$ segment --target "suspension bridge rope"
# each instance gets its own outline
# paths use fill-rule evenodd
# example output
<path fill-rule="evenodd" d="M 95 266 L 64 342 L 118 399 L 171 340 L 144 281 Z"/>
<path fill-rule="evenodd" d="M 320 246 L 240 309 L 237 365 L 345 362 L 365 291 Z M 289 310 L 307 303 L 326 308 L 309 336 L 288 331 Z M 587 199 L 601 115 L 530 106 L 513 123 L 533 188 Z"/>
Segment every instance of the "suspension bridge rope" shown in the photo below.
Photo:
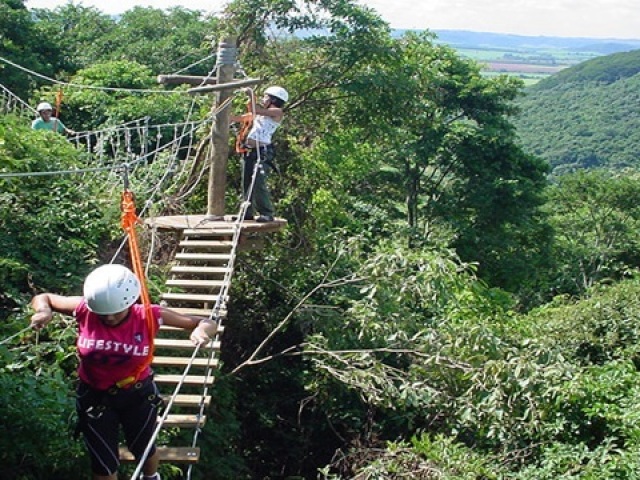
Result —
<path fill-rule="evenodd" d="M 124 162 L 119 164 L 101 167 L 93 167 L 74 169 L 28 172 L 6 172 L 0 173 L 0 178 L 14 178 L 38 176 L 64 175 L 71 174 L 77 174 L 91 172 L 109 171 L 116 170 L 121 170 L 125 168 L 130 168 L 144 162 L 157 153 L 164 150 L 168 146 L 179 144 L 180 141 L 195 132 L 204 121 L 192 127 L 188 132 L 169 142 L 162 147 L 154 150 L 145 155 L 138 157 L 138 159 L 132 162 Z"/>
<path fill-rule="evenodd" d="M 172 75 L 176 75 L 180 73 L 184 72 L 188 70 L 192 67 L 200 64 L 212 58 L 216 57 L 217 53 L 213 53 L 195 62 L 172 73 Z"/>
<path fill-rule="evenodd" d="M 92 85 L 86 85 L 60 81 L 34 71 L 1 56 L 0 57 L 0 61 L 31 75 L 54 84 L 68 87 L 109 92 L 145 93 L 154 94 L 166 94 L 187 93 L 186 91 L 174 90 L 148 89 L 138 89 L 119 87 L 104 87 Z"/>
<path fill-rule="evenodd" d="M 36 110 L 25 102 L 5 86 L 0 83 L 0 93 L 2 96 L 2 103 L 0 106 L 0 110 L 4 111 L 4 113 L 9 113 L 17 109 L 19 114 L 27 114 L 31 115 L 36 114 Z"/>
<path fill-rule="evenodd" d="M 18 332 L 0 341 L 0 345 L 4 345 L 4 344 L 8 343 L 15 338 L 20 336 L 26 332 L 31 329 L 33 328 L 29 325 Z"/>

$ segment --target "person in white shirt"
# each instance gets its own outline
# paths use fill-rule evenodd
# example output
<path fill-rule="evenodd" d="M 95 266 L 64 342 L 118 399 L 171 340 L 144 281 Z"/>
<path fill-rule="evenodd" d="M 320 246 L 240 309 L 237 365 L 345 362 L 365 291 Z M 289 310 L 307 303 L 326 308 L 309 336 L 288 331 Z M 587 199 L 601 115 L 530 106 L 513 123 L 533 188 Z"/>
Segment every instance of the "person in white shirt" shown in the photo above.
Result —
<path fill-rule="evenodd" d="M 255 105 L 255 115 L 230 116 L 232 122 L 241 122 L 253 121 L 252 126 L 243 142 L 244 152 L 242 158 L 243 163 L 242 174 L 243 198 L 252 203 L 245 215 L 245 220 L 254 218 L 253 210 L 257 211 L 260 215 L 254 219 L 258 222 L 270 222 L 274 220 L 274 210 L 267 184 L 268 175 L 275 166 L 275 150 L 272 143 L 272 136 L 280 125 L 284 115 L 283 107 L 289 97 L 288 93 L 284 88 L 277 86 L 271 86 L 265 90 L 261 105 Z M 247 198 L 258 159 L 260 161 L 251 197 Z"/>

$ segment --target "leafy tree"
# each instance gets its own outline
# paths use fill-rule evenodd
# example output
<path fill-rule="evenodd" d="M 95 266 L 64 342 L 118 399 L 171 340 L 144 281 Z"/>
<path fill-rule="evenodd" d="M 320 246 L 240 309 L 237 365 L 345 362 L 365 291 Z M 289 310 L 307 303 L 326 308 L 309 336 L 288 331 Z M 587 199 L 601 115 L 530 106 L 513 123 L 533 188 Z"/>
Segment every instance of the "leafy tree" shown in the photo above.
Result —
<path fill-rule="evenodd" d="M 355 475 L 370 478 L 400 478 L 404 477 L 415 478 L 437 478 L 450 480 L 483 478 L 492 479 L 505 478 L 509 471 L 490 458 L 478 454 L 464 445 L 444 436 L 422 433 L 413 437 L 408 441 L 388 443 L 387 448 L 378 450 L 361 448 L 355 448 L 346 455 L 336 460 L 334 469 L 326 468 L 321 471 L 327 479 L 349 478 Z M 339 471 L 342 475 L 333 475 L 331 471 Z"/>
<path fill-rule="evenodd" d="M 206 16 L 200 12 L 177 7 L 164 11 L 159 9 L 136 7 L 122 14 L 118 20 L 117 27 L 103 37 L 102 42 L 109 47 L 109 52 L 98 61 L 126 59 L 147 66 L 156 74 L 169 74 L 188 66 L 210 55 L 216 46 L 212 44 L 219 32 L 218 19 L 212 16 Z M 189 73 L 195 75 L 207 75 L 215 64 L 215 59 L 191 67 Z"/>
<path fill-rule="evenodd" d="M 0 299 L 4 312 L 18 304 L 22 295 L 30 293 L 35 289 L 53 289 L 60 291 L 77 286 L 98 254 L 101 242 L 108 238 L 108 229 L 102 205 L 93 197 L 91 185 L 78 183 L 76 178 L 68 176 L 35 176 L 23 178 L 17 177 L 0 178 L 1 195 L 0 220 L 5 233 L 0 240 L 0 277 L 4 286 Z M 0 118 L 0 173 L 24 174 L 34 171 L 66 170 L 83 166 L 81 155 L 60 135 L 45 131 L 33 131 L 11 115 Z"/>
<path fill-rule="evenodd" d="M 1 0 L 0 5 L 0 56 L 25 68 L 36 71 L 45 75 L 52 75 L 59 61 L 59 51 L 49 39 L 40 34 L 23 0 Z M 26 98 L 29 89 L 36 85 L 38 81 L 34 77 L 15 67 L 3 62 L 0 66 L 0 72 L 2 72 L 2 83 L 19 97 Z"/>
<path fill-rule="evenodd" d="M 68 75 L 97 63 L 121 60 L 133 61 L 151 68 L 155 74 L 170 73 L 199 61 L 211 53 L 211 38 L 215 38 L 218 29 L 216 17 L 207 17 L 199 12 L 176 7 L 165 11 L 160 9 L 136 7 L 115 18 L 101 13 L 98 9 L 70 3 L 52 10 L 37 9 L 34 13 L 37 30 L 54 41 L 55 47 L 65 53 L 65 64 L 60 66 Z M 190 73 L 203 76 L 210 71 L 214 61 L 192 66 Z"/>
<path fill-rule="evenodd" d="M 47 329 L 38 334 L 30 333 L 0 346 L 0 409 L 4 428 L 12 435 L 3 435 L 0 441 L 0 479 L 36 480 L 44 478 L 54 480 L 82 477 L 90 466 L 80 439 L 74 437 L 75 423 L 72 376 L 76 366 L 75 347 L 75 330 L 73 322 L 57 317 Z M 12 329 L 22 329 L 29 320 L 28 311 L 15 315 L 13 322 L 2 323 L 1 332 L 8 332 Z"/>
<path fill-rule="evenodd" d="M 117 28 L 116 19 L 100 12 L 97 8 L 87 7 L 70 2 L 53 10 L 39 9 L 34 9 L 35 28 L 64 54 L 64 62 L 58 67 L 67 75 L 73 74 L 79 69 L 87 67 L 102 60 L 112 53 L 113 45 L 104 39 Z"/>
<path fill-rule="evenodd" d="M 287 119 L 287 131 L 311 146 L 300 153 L 305 159 L 299 174 L 311 180 L 302 182 L 309 191 L 296 190 L 293 184 L 286 202 L 296 201 L 322 209 L 321 198 L 327 202 L 334 219 L 360 217 L 352 224 L 358 231 L 373 220 L 374 211 L 387 216 L 387 225 L 405 222 L 407 241 L 419 248 L 426 243 L 454 241 L 465 260 L 480 262 L 482 276 L 496 285 L 516 291 L 536 282 L 533 268 L 520 268 L 545 259 L 550 236 L 539 211 L 547 167 L 535 158 L 527 155 L 517 146 L 513 128 L 508 121 L 520 84 L 505 77 L 492 80 L 482 78 L 476 65 L 458 58 L 451 49 L 433 44 L 429 35 L 409 35 L 394 42 L 381 26 L 364 36 L 352 37 L 339 31 L 336 37 L 318 35 L 306 41 L 293 41 L 294 53 L 313 48 L 314 56 L 299 60 L 295 53 L 291 54 L 289 65 L 300 60 L 307 68 L 288 78 L 301 92 L 301 99 L 291 107 L 293 119 Z M 308 130 L 312 124 L 322 131 L 321 139 Z M 318 65 L 314 68 L 305 64 L 311 57 Z M 344 215 L 335 215 L 342 205 Z"/>
<path fill-rule="evenodd" d="M 462 181 L 455 182 L 443 196 L 436 209 L 441 217 L 449 220 L 456 235 L 453 244 L 463 260 L 479 262 L 478 274 L 491 285 L 500 287 L 517 294 L 523 304 L 530 301 L 531 293 L 537 290 L 545 277 L 541 273 L 550 267 L 551 258 L 552 232 L 542 208 L 545 201 L 544 192 L 547 182 L 545 175 L 548 166 L 542 161 L 525 153 L 514 145 L 514 140 L 507 127 L 502 129 L 489 126 L 484 129 L 479 138 L 475 136 L 464 141 L 461 146 L 462 156 L 471 159 L 460 167 Z"/>
<path fill-rule="evenodd" d="M 549 188 L 547 206 L 555 236 L 553 257 L 555 266 L 556 277 L 551 279 L 553 290 L 557 293 L 580 294 L 598 282 L 619 279 L 638 264 L 639 254 L 637 233 L 640 219 L 638 179 L 635 174 L 614 174 L 600 170 L 572 174 L 560 177 L 557 183 Z"/>
<path fill-rule="evenodd" d="M 236 277 L 236 284 L 250 289 L 250 300 L 237 300 L 241 319 L 231 313 L 229 330 L 240 333 L 226 338 L 225 364 L 231 368 L 275 326 L 288 303 L 312 289 L 341 240 L 362 235 L 363 249 L 353 254 L 354 262 L 371 260 L 394 286 L 413 284 L 413 262 L 396 277 L 383 267 L 402 261 L 378 245 L 393 236 L 402 239 L 387 248 L 409 258 L 433 255 L 433 264 L 445 263 L 435 245 L 450 244 L 453 234 L 465 234 L 482 246 L 482 230 L 473 231 L 475 218 L 484 215 L 481 227 L 494 229 L 493 243 L 486 244 L 487 277 L 501 260 L 504 270 L 493 277 L 506 282 L 508 264 L 497 252 L 507 251 L 513 272 L 518 272 L 517 262 L 529 262 L 545 250 L 546 232 L 538 211 L 546 168 L 517 148 L 507 119 L 520 86 L 506 78 L 493 81 L 482 79 L 476 65 L 460 60 L 451 50 L 435 46 L 428 36 L 409 36 L 398 41 L 390 37 L 388 27 L 369 11 L 344 2 L 327 2 L 325 14 L 308 15 L 307 4 L 290 14 L 290 4 L 254 3 L 232 3 L 229 18 L 237 21 L 243 67 L 273 83 L 284 84 L 292 93 L 287 117 L 277 141 L 278 157 L 283 175 L 277 179 L 276 192 L 292 226 L 285 246 L 272 245 L 266 254 L 253 258 L 248 278 Z M 446 396 L 425 388 L 414 394 L 407 379 L 393 377 L 394 368 L 411 364 L 411 352 L 397 359 L 383 352 L 366 356 L 338 379 L 323 375 L 323 367 L 307 365 L 316 355 L 301 364 L 280 359 L 266 369 L 291 382 L 286 399 L 296 398 L 307 406 L 308 419 L 328 417 L 330 427 L 319 423 L 307 429 L 297 457 L 329 458 L 312 439 L 324 432 L 325 443 L 348 444 L 383 435 L 406 435 L 410 425 L 427 425 L 433 417 L 424 418 L 425 404 L 434 412 L 445 410 Z M 362 323 L 345 322 L 344 307 L 359 296 L 347 287 L 333 298 L 320 289 L 313 304 L 329 303 L 328 314 L 310 313 L 295 323 L 263 353 L 275 355 L 312 334 L 319 324 L 336 327 L 328 348 L 320 337 L 314 354 L 357 346 L 367 349 L 372 345 L 369 336 L 379 332 L 374 344 L 377 348 L 398 334 L 400 348 L 414 349 L 411 333 L 427 327 L 432 318 L 428 306 L 409 297 L 415 290 L 399 293 L 386 283 L 369 287 L 399 301 L 387 303 L 384 309 L 352 313 Z M 239 397 L 244 427 L 252 436 L 242 447 L 248 461 L 262 476 L 272 474 L 275 468 L 266 439 L 273 428 L 287 436 L 294 412 L 275 399 Z M 267 394 L 274 381 L 242 370 L 241 382 Z M 498 428 L 499 420 L 487 413 L 482 432 L 493 429 L 517 443 L 507 432 L 516 422 Z M 433 377 L 454 391 L 457 375 L 439 370 Z M 487 392 L 480 387 L 464 401 L 467 407 Z M 426 368 L 417 367 L 407 376 L 418 383 Z M 522 394 L 515 383 L 507 387 L 509 399 Z M 304 391 L 318 385 L 309 404 Z M 350 357 L 334 359 L 338 365 L 350 365 Z M 392 330 L 393 321 L 407 317 L 406 323 Z M 478 350 L 491 347 L 474 337 L 469 343 L 479 342 Z M 252 415 L 254 402 L 260 402 L 259 417 Z M 303 35 L 293 36 L 297 29 L 314 27 Z M 336 365 L 329 361 L 325 371 L 335 373 Z M 469 244 L 471 262 L 479 257 Z M 380 422 L 380 429 L 371 426 L 367 418 Z M 310 370 L 308 379 L 299 375 L 299 370 Z M 514 287 L 522 277 L 514 277 L 509 286 Z M 474 165 L 477 148 L 483 153 Z M 410 242 L 415 252 L 402 248 Z M 512 365 L 505 361 L 503 368 L 508 372 Z M 389 374 L 377 383 L 377 374 Z M 474 330 L 480 336 L 487 332 L 481 328 Z M 499 443 L 497 432 L 490 445 Z M 536 395 L 533 386 L 526 398 Z M 461 338 L 456 330 L 449 338 Z M 387 406 L 397 404 L 397 413 Z M 482 197 L 491 192 L 490 202 Z M 500 215 L 492 225 L 491 216 Z M 522 402 L 514 410 L 523 411 Z"/>
<path fill-rule="evenodd" d="M 526 315 L 515 315 L 490 292 L 473 285 L 473 278 L 445 268 L 456 264 L 433 259 L 438 268 L 429 268 L 429 258 L 398 250 L 373 257 L 357 275 L 367 287 L 362 289 L 360 299 L 342 289 L 334 296 L 348 306 L 335 312 L 335 317 L 317 324 L 317 331 L 304 347 L 312 365 L 317 408 L 327 408 L 335 426 L 359 418 L 353 403 L 348 411 L 343 388 L 358 393 L 366 404 L 374 405 L 375 425 L 371 431 L 360 427 L 361 437 L 343 458 L 324 471 L 345 474 L 334 478 L 350 478 L 360 472 L 377 472 L 383 479 L 386 471 L 410 476 L 419 465 L 447 474 L 454 457 L 458 472 L 492 467 L 483 463 L 491 458 L 507 469 L 495 478 L 548 478 L 573 472 L 581 478 L 632 478 L 627 462 L 637 451 L 636 415 L 638 331 L 636 327 L 638 280 L 590 290 L 587 299 L 577 302 L 557 302 Z M 402 433 L 428 431 L 430 436 L 443 436 L 436 442 L 399 449 L 393 441 L 401 418 L 404 422 Z M 458 451 L 447 449 L 447 456 L 429 457 L 429 452 L 441 451 L 449 441 L 462 446 Z"/>

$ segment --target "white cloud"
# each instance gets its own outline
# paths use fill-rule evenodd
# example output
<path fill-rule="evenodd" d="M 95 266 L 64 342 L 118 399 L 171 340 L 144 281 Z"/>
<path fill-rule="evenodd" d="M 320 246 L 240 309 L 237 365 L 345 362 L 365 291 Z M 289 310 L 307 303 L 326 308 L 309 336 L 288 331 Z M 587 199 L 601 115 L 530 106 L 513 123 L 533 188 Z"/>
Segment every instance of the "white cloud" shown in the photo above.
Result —
<path fill-rule="evenodd" d="M 375 9 L 393 28 L 433 29 L 453 29 L 533 35 L 579 37 L 640 38 L 640 15 L 638 11 L 638 0 L 360 0 L 360 3 Z M 180 5 L 186 8 L 212 13 L 219 13 L 228 2 L 224 0 L 119 0 L 111 3 L 100 0 L 81 0 L 78 4 L 95 7 L 108 14 L 121 13 L 138 5 L 165 9 L 171 6 Z M 52 8 L 65 4 L 68 0 L 26 0 L 28 8 Z"/>
<path fill-rule="evenodd" d="M 362 4 L 371 6 L 394 27 L 400 28 L 459 29 L 529 35 L 632 38 L 640 38 L 640 18 L 637 0 L 422 0 L 409 1 L 405 0 L 360 0 Z"/>

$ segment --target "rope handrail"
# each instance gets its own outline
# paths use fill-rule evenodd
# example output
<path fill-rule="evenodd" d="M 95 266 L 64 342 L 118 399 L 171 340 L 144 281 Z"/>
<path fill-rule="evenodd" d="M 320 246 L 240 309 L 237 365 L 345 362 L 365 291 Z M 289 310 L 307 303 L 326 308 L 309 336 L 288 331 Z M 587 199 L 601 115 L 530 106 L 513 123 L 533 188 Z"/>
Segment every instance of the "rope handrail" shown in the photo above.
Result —
<path fill-rule="evenodd" d="M 143 219 L 147 211 L 150 207 L 152 203 L 151 199 L 157 194 L 161 187 L 163 182 L 167 176 L 166 173 L 156 185 L 149 196 L 149 198 L 140 212 L 139 217 Z M 229 97 L 226 101 L 213 111 L 211 113 L 208 118 L 214 118 L 218 113 L 226 108 L 232 100 L 232 97 Z M 113 259 L 117 257 L 124 246 L 124 244 L 126 241 L 126 236 L 125 236 L 119 247 L 114 254 Z"/>
<path fill-rule="evenodd" d="M 219 327 L 221 324 L 220 309 L 230 287 L 232 277 L 241 233 L 241 226 L 246 212 L 250 204 L 250 201 L 244 201 L 241 205 L 233 229 L 234 233 L 232 239 L 229 259 L 221 288 L 217 296 L 216 302 L 211 311 L 209 319 L 215 321 Z M 247 193 L 247 198 L 250 198 L 254 187 L 258 172 L 261 167 L 260 149 L 258 147 L 257 157 L 257 161 L 253 171 L 252 180 Z M 202 417 L 204 410 L 204 398 L 208 392 L 208 387 L 205 382 L 199 413 L 199 418 Z M 200 428 L 196 428 L 193 438 L 192 447 L 196 446 L 198 437 L 200 433 Z M 252 112 L 255 112 L 255 96 L 253 90 L 250 95 L 253 100 L 251 107 Z M 187 470 L 187 480 L 191 479 L 193 465 L 190 465 Z M 206 371 L 205 380 L 208 376 L 211 368 L 209 363 Z M 215 341 L 219 341 L 219 329 L 215 336 Z M 213 351 L 210 360 L 214 357 Z"/>
<path fill-rule="evenodd" d="M 120 124 L 93 130 L 89 130 L 75 131 L 74 137 L 78 137 L 109 132 L 120 131 L 131 129 L 130 125 L 134 125 L 138 126 L 142 123 L 145 123 L 149 129 L 154 129 L 174 127 L 180 127 L 204 122 L 208 119 L 200 120 L 196 120 L 185 122 L 161 123 L 157 124 L 146 124 L 151 118 L 150 116 L 145 116 L 137 119 L 127 121 Z M 0 89 L 9 95 L 24 108 L 28 110 L 35 115 L 37 113 L 35 109 L 5 86 L 0 83 Z"/>
<path fill-rule="evenodd" d="M 14 99 L 24 108 L 35 114 L 36 110 L 18 96 L 4 85 L 0 84 L 0 89 L 1 89 L 8 94 Z"/>
<path fill-rule="evenodd" d="M 9 342 L 15 338 L 23 334 L 27 331 L 32 329 L 33 328 L 29 325 L 18 332 L 0 341 L 0 345 L 3 345 Z"/>
<path fill-rule="evenodd" d="M 119 170 L 137 165 L 145 161 L 157 153 L 163 150 L 167 147 L 178 143 L 191 134 L 203 123 L 211 119 L 211 115 L 196 125 L 186 133 L 156 149 L 144 155 L 140 156 L 132 162 L 125 162 L 115 165 L 100 167 L 92 167 L 80 169 L 74 169 L 47 171 L 29 172 L 4 172 L 0 173 L 0 178 L 14 178 L 37 176 L 44 176 L 89 173 L 93 172 Z"/>
<path fill-rule="evenodd" d="M 96 134 L 117 131 L 133 130 L 133 128 L 127 125 L 139 125 L 151 117 L 146 116 L 117 125 L 96 130 L 76 131 L 76 136 L 84 136 L 92 134 Z M 148 129 L 173 128 L 205 123 L 208 119 L 196 120 L 185 122 L 166 123 L 156 124 L 150 124 L 146 125 Z"/>
<path fill-rule="evenodd" d="M 148 93 L 153 94 L 174 94 L 178 93 L 186 95 L 187 91 L 175 90 L 147 89 L 139 89 L 119 87 L 101 87 L 93 85 L 86 85 L 60 81 L 34 71 L 5 58 L 0 55 L 0 61 L 12 66 L 24 72 L 57 85 L 83 89 L 112 92 Z"/>
<path fill-rule="evenodd" d="M 241 224 L 250 202 L 244 200 L 234 223 L 230 254 L 227 268 L 215 304 L 210 311 L 209 320 L 215 321 L 220 328 L 222 323 L 220 314 L 224 300 L 230 287 L 241 234 Z M 142 456 L 138 462 L 137 467 L 130 479 L 135 480 L 140 473 L 151 449 L 168 416 L 175 399 L 181 388 L 187 375 L 193 364 L 193 361 L 201 345 L 197 345 L 194 349 L 192 356 L 186 367 L 162 416 L 159 420 L 155 430 Z M 206 381 L 212 370 L 212 362 L 216 352 L 212 350 L 204 377 L 205 382 L 199 408 L 198 419 L 203 418 L 204 402 L 208 389 Z M 258 161 L 254 170 L 251 184 L 249 188 L 249 199 L 253 189 L 260 165 L 260 155 L 258 152 Z M 195 447 L 200 431 L 200 426 L 195 429 L 191 446 Z M 216 113 L 227 107 L 230 98 L 216 109 Z M 212 342 L 219 341 L 220 334 L 218 329 Z M 191 479 L 191 465 L 187 472 L 187 479 Z M 252 108 L 255 112 L 255 102 Z"/>
<path fill-rule="evenodd" d="M 173 75 L 176 75 L 183 72 L 188 70 L 192 67 L 200 64 L 212 58 L 216 57 L 217 53 L 213 53 L 187 66 L 180 69 L 173 73 Z"/>

